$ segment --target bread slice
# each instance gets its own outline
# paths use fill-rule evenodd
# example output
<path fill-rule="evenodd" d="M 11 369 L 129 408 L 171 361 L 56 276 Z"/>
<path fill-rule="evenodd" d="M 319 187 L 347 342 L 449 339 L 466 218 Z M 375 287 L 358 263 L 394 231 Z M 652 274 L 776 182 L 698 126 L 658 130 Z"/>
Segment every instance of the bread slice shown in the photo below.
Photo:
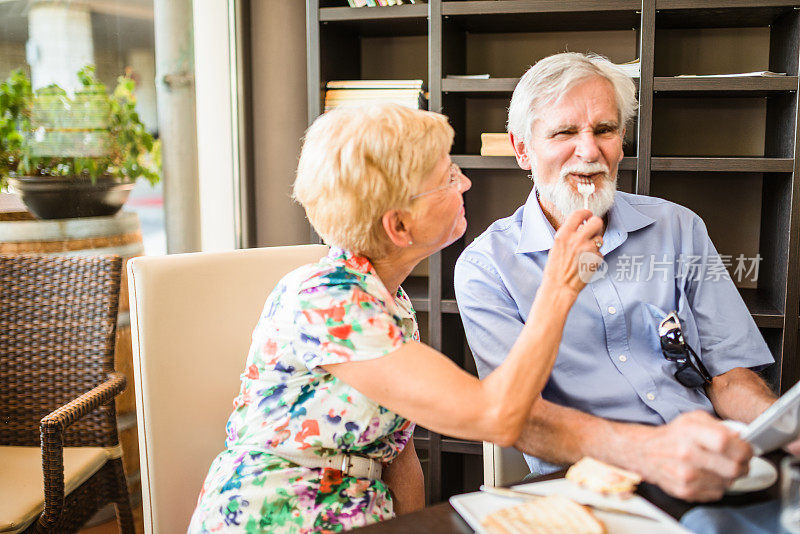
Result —
<path fill-rule="evenodd" d="M 584 457 L 568 469 L 565 478 L 574 482 L 592 491 L 606 495 L 629 496 L 634 492 L 641 481 L 641 477 L 636 473 L 619 468 L 589 457 Z"/>
<path fill-rule="evenodd" d="M 487 532 L 495 534 L 603 534 L 607 532 L 603 523 L 597 519 L 589 509 L 565 497 L 557 495 L 543 497 L 528 500 L 521 504 L 502 509 L 488 515 L 482 523 Z"/>

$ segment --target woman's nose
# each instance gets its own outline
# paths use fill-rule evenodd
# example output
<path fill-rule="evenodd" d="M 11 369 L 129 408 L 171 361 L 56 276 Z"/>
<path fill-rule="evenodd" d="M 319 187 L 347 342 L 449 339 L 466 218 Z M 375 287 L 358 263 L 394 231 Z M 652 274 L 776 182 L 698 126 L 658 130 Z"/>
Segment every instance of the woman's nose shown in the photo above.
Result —
<path fill-rule="evenodd" d="M 460 179 L 460 190 L 462 193 L 465 192 L 471 188 L 471 184 L 472 184 L 471 180 L 462 172 L 460 174 L 461 181 Z"/>

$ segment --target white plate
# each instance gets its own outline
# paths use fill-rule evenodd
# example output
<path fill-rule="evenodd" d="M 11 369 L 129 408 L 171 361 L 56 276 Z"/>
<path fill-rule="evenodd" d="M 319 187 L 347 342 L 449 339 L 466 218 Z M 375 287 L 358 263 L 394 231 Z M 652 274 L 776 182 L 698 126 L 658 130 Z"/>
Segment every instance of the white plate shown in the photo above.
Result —
<path fill-rule="evenodd" d="M 752 457 L 749 466 L 749 471 L 747 475 L 738 479 L 727 489 L 727 493 L 738 494 L 751 492 L 765 489 L 773 485 L 776 481 L 778 477 L 778 473 L 775 467 L 769 462 L 759 457 Z"/>
<path fill-rule="evenodd" d="M 592 510 L 596 517 L 604 523 L 609 534 L 690 534 L 676 520 L 640 496 L 636 496 L 623 500 L 612 497 L 605 497 L 581 488 L 565 479 L 547 481 L 515 486 L 515 490 L 527 491 L 539 495 L 559 494 L 584 504 L 593 504 L 612 507 L 649 516 L 656 520 L 651 520 L 625 515 Z M 480 534 L 487 534 L 480 522 L 489 514 L 500 509 L 519 504 L 522 500 L 498 496 L 482 492 L 476 492 L 450 497 L 450 503 L 473 529 Z"/>

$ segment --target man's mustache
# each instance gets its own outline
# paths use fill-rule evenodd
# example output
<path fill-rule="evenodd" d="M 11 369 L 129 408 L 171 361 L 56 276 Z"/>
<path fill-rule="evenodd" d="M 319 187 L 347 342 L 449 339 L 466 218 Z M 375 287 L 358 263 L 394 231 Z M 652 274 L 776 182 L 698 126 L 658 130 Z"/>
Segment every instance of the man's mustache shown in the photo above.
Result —
<path fill-rule="evenodd" d="M 560 178 L 564 180 L 571 174 L 602 174 L 601 178 L 608 178 L 610 171 L 607 165 L 600 163 L 596 163 L 590 164 L 575 165 L 561 169 Z"/>

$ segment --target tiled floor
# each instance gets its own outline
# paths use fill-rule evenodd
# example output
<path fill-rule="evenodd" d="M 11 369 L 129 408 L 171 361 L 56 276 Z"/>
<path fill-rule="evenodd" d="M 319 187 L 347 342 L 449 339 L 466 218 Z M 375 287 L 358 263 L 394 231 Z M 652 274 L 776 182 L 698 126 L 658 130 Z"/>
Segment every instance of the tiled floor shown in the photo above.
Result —
<path fill-rule="evenodd" d="M 86 528 L 79 531 L 78 534 L 118 534 L 119 531 L 116 517 L 110 521 L 90 528 Z M 143 515 L 142 506 L 140 503 L 138 506 L 134 507 L 133 512 L 134 521 L 137 534 L 143 534 L 144 530 L 143 525 Z"/>

